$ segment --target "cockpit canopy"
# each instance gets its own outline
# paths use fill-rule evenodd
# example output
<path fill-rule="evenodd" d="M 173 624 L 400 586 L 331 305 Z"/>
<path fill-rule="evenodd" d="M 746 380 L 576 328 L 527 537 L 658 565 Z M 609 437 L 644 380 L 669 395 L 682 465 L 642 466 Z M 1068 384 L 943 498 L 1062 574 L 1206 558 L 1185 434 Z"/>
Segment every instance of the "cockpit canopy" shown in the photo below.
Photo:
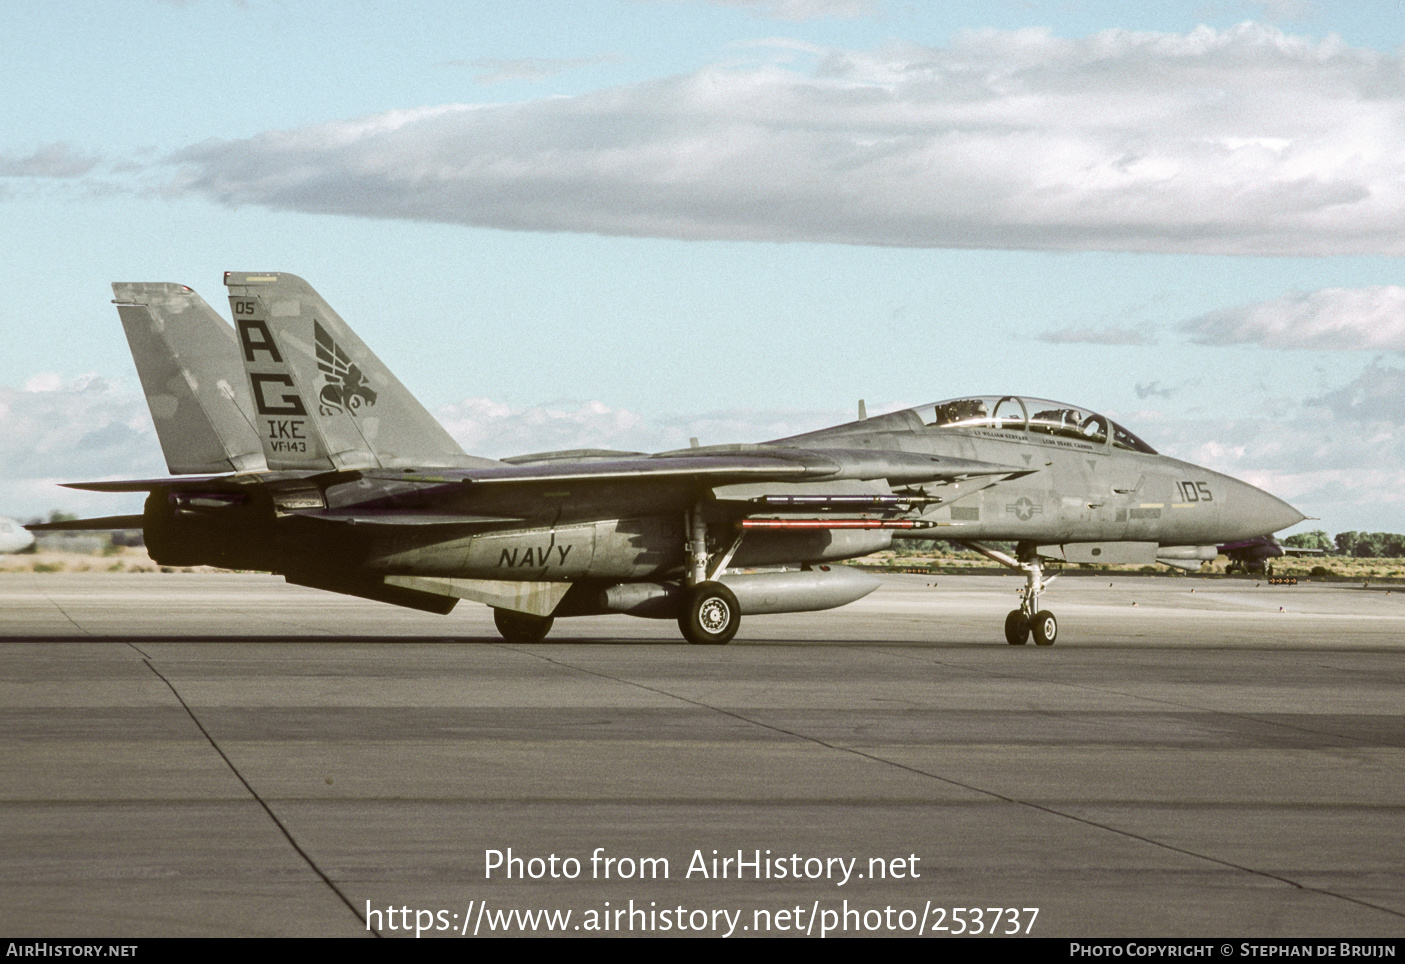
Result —
<path fill-rule="evenodd" d="M 1110 433 L 1112 446 L 1149 454 L 1157 454 L 1153 448 L 1125 428 L 1101 415 L 1080 407 L 1050 400 L 1011 396 L 986 396 L 952 399 L 913 409 L 926 425 L 936 428 L 974 429 L 980 428 L 1030 432 L 1076 439 L 1093 444 L 1107 444 Z"/>

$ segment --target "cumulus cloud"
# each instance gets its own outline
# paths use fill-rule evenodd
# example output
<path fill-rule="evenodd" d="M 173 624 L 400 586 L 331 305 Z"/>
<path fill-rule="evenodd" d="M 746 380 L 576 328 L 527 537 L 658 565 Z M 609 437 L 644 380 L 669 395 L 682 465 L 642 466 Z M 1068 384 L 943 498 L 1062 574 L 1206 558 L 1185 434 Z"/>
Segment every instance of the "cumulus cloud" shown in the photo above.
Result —
<path fill-rule="evenodd" d="M 58 483 L 106 478 L 161 477 L 167 472 L 143 396 L 92 374 L 69 380 L 54 373 L 41 373 L 29 379 L 23 388 L 0 387 L 0 514 L 25 517 L 45 514 L 53 508 L 109 514 L 140 510 L 140 498 L 101 496 L 64 489 Z"/>
<path fill-rule="evenodd" d="M 946 48 L 894 46 L 868 51 L 831 50 L 808 58 L 808 72 L 778 64 L 720 68 L 583 94 L 508 104 L 431 106 L 187 147 L 170 159 L 181 167 L 173 188 L 234 205 L 517 229 L 705 239 L 800 241 L 925 247 L 1071 249 L 1289 255 L 1405 252 L 1405 74 L 1400 57 L 1247 23 L 1221 32 L 1204 26 L 1184 35 L 1113 30 L 1073 40 L 1040 29 L 967 32 Z"/>
<path fill-rule="evenodd" d="M 77 178 L 89 173 L 100 162 L 98 157 L 77 152 L 71 145 L 59 142 L 40 147 L 28 155 L 0 154 L 0 177 Z"/>
<path fill-rule="evenodd" d="M 1215 345 L 1245 343 L 1284 349 L 1351 350 L 1367 349 L 1405 351 L 1405 287 L 1390 285 L 1361 288 L 1329 288 L 1307 293 L 1292 292 L 1271 300 L 1212 312 L 1184 322 L 1179 328 L 1198 343 Z"/>
<path fill-rule="evenodd" d="M 1346 386 L 1290 406 L 1273 417 L 1183 420 L 1154 414 L 1130 424 L 1145 423 L 1144 432 L 1163 452 L 1243 479 L 1282 497 L 1308 515 L 1322 519 L 1331 531 L 1358 529 L 1373 531 L 1405 531 L 1405 370 L 1374 363 Z"/>
<path fill-rule="evenodd" d="M 1110 326 L 1102 328 L 1082 327 L 1071 327 L 1042 333 L 1038 336 L 1038 340 L 1049 343 L 1061 344 L 1084 343 L 1110 345 L 1140 345 L 1153 344 L 1154 340 L 1148 331 Z"/>
<path fill-rule="evenodd" d="M 1153 410 L 1111 414 L 1163 453 L 1245 480 L 1284 499 L 1309 516 L 1321 518 L 1329 530 L 1405 531 L 1405 403 L 1390 400 L 1389 391 L 1405 389 L 1405 370 L 1368 368 L 1351 386 L 1291 408 L 1274 417 L 1238 417 L 1187 419 Z"/>
<path fill-rule="evenodd" d="M 1386 421 L 1405 426 L 1405 370 L 1374 363 L 1364 370 L 1358 378 L 1343 388 L 1309 400 L 1307 404 L 1327 407 L 1339 420 L 1355 422 Z"/>
<path fill-rule="evenodd" d="M 54 373 L 41 373 L 29 379 L 23 389 L 0 387 L 0 469 L 12 476 L 67 476 L 69 480 L 119 473 L 164 467 L 142 394 L 116 386 L 94 374 L 67 380 Z"/>

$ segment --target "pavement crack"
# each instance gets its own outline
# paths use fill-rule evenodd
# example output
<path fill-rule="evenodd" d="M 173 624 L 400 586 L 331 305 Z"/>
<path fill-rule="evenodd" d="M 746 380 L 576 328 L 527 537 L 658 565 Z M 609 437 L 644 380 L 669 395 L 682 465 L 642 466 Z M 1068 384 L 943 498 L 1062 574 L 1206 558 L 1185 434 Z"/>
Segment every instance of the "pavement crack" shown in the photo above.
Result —
<path fill-rule="evenodd" d="M 34 580 L 36 590 L 40 595 L 60 612 L 76 630 L 85 636 L 92 635 L 69 614 L 60 603 L 59 603 L 48 593 L 39 587 L 38 580 L 36 576 Z"/>
<path fill-rule="evenodd" d="M 1071 821 L 1165 850 L 1280 883 L 1296 889 L 1338 899 L 1405 919 L 1405 913 L 1332 891 L 1307 885 L 1289 878 L 1181 847 L 1118 827 L 955 779 L 853 747 L 840 745 L 803 733 L 643 683 L 580 666 L 542 654 L 505 645 L 501 648 L 596 677 L 635 687 L 724 715 L 749 724 L 829 749 L 853 755 L 1013 805 Z"/>
<path fill-rule="evenodd" d="M 1010 797 L 978 787 L 967 788 L 1053 815 L 1058 816 L 1169 850 L 1284 883 L 1297 889 L 1328 896 L 1404 918 L 1405 913 L 1332 891 L 1303 884 L 1292 879 L 1180 847 L 1126 830 L 1033 802 Z M 1094 686 L 1047 679 L 1040 682 L 1053 682 L 1072 688 L 1110 694 L 1214 714 L 1324 735 L 1341 736 L 1268 720 L 1153 697 Z M 1028 681 L 1028 677 L 1018 674 L 994 672 L 936 660 L 922 660 L 905 654 L 882 650 L 890 655 L 926 662 L 995 678 Z M 960 786 L 967 785 L 930 773 L 935 778 Z M 887 761 L 917 772 L 926 772 L 892 761 Z M 870 756 L 862 751 L 852 750 L 861 755 Z"/>
<path fill-rule="evenodd" d="M 169 689 L 208 742 L 243 786 L 269 817 L 289 844 L 308 866 L 328 887 L 363 925 L 376 937 L 381 937 L 378 931 L 370 928 L 362 914 L 342 891 L 299 844 L 290 831 L 270 806 L 252 786 L 209 732 L 170 680 L 153 665 L 150 658 L 143 655 L 143 662 Z"/>

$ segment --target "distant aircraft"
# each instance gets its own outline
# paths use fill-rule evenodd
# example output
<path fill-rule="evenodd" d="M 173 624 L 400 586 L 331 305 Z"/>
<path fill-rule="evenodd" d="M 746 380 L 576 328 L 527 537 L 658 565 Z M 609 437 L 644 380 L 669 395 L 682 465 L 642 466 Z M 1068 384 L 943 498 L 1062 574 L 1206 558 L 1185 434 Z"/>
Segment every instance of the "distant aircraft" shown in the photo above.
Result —
<path fill-rule="evenodd" d="M 1267 535 L 1256 538 L 1241 540 L 1218 546 L 1218 551 L 1228 557 L 1225 573 L 1232 573 L 1237 570 L 1247 573 L 1261 573 L 1272 575 L 1273 559 L 1289 555 L 1313 555 L 1322 554 L 1324 550 L 1284 546 L 1271 536 Z"/>
<path fill-rule="evenodd" d="M 231 327 L 188 287 L 170 284 L 114 284 L 116 301 L 171 473 L 188 477 L 73 484 L 93 491 L 148 493 L 144 513 L 43 528 L 142 527 L 151 557 L 163 565 L 203 564 L 277 572 L 293 583 L 445 614 L 462 598 L 488 604 L 503 635 L 513 641 L 540 641 L 558 617 L 611 613 L 677 620 L 682 634 L 693 643 L 727 643 L 744 615 L 828 609 L 862 597 L 879 585 L 875 576 L 831 563 L 888 548 L 894 538 L 943 538 L 971 548 L 1025 575 L 1022 603 L 1004 621 L 1007 642 L 1053 644 L 1057 619 L 1040 605 L 1046 560 L 1198 566 L 1222 543 L 1266 535 L 1304 519 L 1294 508 L 1249 484 L 1159 454 L 1127 429 L 1080 406 L 1011 395 L 952 399 L 761 444 L 710 445 L 651 455 L 607 450 L 547 452 L 496 461 L 468 455 L 307 283 L 292 274 L 230 272 L 225 274 L 235 326 Z M 1013 557 L 985 544 L 991 539 L 1017 542 Z"/>
<path fill-rule="evenodd" d="M 22 524 L 13 519 L 5 517 L 0 517 L 0 553 L 7 554 L 21 552 L 34 544 L 35 538 Z"/>

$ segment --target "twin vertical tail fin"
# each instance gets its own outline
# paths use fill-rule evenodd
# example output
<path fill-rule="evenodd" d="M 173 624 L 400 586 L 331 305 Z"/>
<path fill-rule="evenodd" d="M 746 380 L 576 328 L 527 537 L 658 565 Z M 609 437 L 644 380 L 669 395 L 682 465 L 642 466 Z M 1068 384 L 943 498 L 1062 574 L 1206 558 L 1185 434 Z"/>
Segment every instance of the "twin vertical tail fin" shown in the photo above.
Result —
<path fill-rule="evenodd" d="M 255 422 L 269 469 L 336 469 L 487 465 L 497 463 L 465 455 L 457 443 L 312 288 L 299 277 L 285 273 L 227 272 L 225 276 L 238 339 L 238 352 L 248 376 Z"/>
<path fill-rule="evenodd" d="M 253 421 L 254 412 L 233 329 L 199 295 L 184 285 L 161 283 L 113 283 L 115 300 L 170 473 L 191 474 L 255 471 L 266 469 L 263 447 Z"/>

